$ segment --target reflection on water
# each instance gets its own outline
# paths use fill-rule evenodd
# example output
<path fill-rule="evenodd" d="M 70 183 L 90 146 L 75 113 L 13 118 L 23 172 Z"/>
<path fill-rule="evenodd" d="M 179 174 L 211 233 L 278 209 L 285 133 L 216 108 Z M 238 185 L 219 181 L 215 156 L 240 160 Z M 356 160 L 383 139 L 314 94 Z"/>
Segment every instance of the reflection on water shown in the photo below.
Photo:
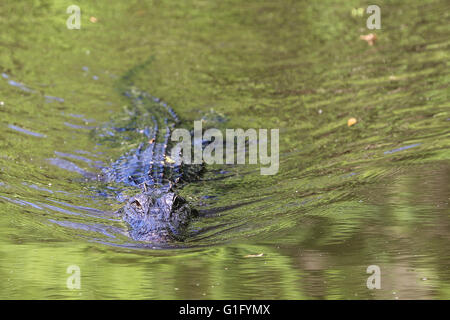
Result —
<path fill-rule="evenodd" d="M 0 298 L 65 298 L 230 299 L 234 298 L 289 299 L 367 299 L 450 298 L 449 216 L 450 176 L 448 86 L 448 3 L 444 1 L 391 1 L 380 4 L 383 26 L 373 47 L 358 38 L 366 33 L 365 20 L 351 15 L 352 10 L 366 4 L 339 0 L 310 2 L 212 1 L 130 2 L 113 4 L 104 1 L 79 5 L 87 15 L 80 31 L 65 30 L 65 2 L 48 0 L 33 4 L 16 2 L 0 6 L 2 35 L 0 115 Z M 229 128 L 280 128 L 280 172 L 273 176 L 261 176 L 257 166 L 211 166 L 201 181 L 186 186 L 181 192 L 200 210 L 201 218 L 193 223 L 188 242 L 159 247 L 132 242 L 116 212 L 130 188 L 103 184 L 94 179 L 101 169 L 135 147 L 133 139 L 117 142 L 114 131 L 103 130 L 100 138 L 94 129 L 125 115 L 131 102 L 123 94 L 124 79 L 171 103 L 186 128 L 211 109 L 227 116 Z M 67 266 L 78 265 L 82 274 L 80 291 L 66 289 Z M 372 264 L 381 267 L 381 290 L 368 290 L 366 268 Z M 355 117 L 358 123 L 348 128 L 347 119 Z M 97 23 L 88 22 L 89 15 L 99 18 Z"/>

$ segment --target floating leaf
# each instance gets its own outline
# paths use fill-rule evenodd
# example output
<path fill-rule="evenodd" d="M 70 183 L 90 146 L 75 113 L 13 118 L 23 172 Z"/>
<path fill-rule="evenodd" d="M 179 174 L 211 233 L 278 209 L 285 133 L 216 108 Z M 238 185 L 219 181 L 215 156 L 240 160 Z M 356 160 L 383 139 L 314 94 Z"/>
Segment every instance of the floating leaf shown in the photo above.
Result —
<path fill-rule="evenodd" d="M 246 258 L 262 257 L 265 255 L 263 253 L 259 253 L 261 254 L 249 255 L 243 256 Z"/>
<path fill-rule="evenodd" d="M 352 117 L 353 118 L 349 118 L 347 122 L 348 127 L 350 127 L 355 124 L 357 123 L 357 119 Z"/>
<path fill-rule="evenodd" d="M 360 39 L 366 41 L 372 47 L 377 39 L 377 38 L 376 34 L 372 33 L 365 35 L 360 35 Z"/>
<path fill-rule="evenodd" d="M 171 159 L 170 157 L 166 155 L 165 157 L 165 161 L 168 163 L 172 164 L 175 163 L 175 160 Z"/>

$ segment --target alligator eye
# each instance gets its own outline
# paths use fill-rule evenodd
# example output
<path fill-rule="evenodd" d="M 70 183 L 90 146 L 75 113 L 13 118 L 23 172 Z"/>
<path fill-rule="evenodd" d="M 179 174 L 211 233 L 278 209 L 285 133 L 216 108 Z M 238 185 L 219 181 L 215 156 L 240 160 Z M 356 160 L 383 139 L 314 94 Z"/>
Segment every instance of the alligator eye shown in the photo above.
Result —
<path fill-rule="evenodd" d="M 175 209 L 176 209 L 180 208 L 183 204 L 183 199 L 178 196 L 175 196 L 173 200 L 173 205 L 171 206 Z"/>
<path fill-rule="evenodd" d="M 136 200 L 134 201 L 130 204 L 136 208 L 136 209 L 141 210 L 142 208 L 142 206 L 139 201 Z"/>

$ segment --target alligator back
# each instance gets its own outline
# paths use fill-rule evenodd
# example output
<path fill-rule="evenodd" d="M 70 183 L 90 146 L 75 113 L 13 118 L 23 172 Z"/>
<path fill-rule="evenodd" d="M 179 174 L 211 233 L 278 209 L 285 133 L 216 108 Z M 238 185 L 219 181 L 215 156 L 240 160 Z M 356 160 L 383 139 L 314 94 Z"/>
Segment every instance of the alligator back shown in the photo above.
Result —
<path fill-rule="evenodd" d="M 174 184 L 175 182 L 196 180 L 202 169 L 201 165 L 186 166 L 173 164 L 170 154 L 171 145 L 170 135 L 175 126 L 179 121 L 178 117 L 171 107 L 161 100 L 135 88 L 131 87 L 125 94 L 131 101 L 131 107 L 126 110 L 123 118 L 104 131 L 101 135 L 105 136 L 120 135 L 119 139 L 139 141 L 138 146 L 122 156 L 108 167 L 102 170 L 104 181 L 109 182 L 121 183 L 132 186 L 161 187 Z"/>
<path fill-rule="evenodd" d="M 173 240 L 184 240 L 186 236 L 186 230 L 190 220 L 197 215 L 196 211 L 180 196 L 174 190 L 173 186 L 179 186 L 182 181 L 191 181 L 198 178 L 202 170 L 203 165 L 177 165 L 170 159 L 170 135 L 175 126 L 179 121 L 177 115 L 167 104 L 152 96 L 133 87 L 124 93 L 131 101 L 131 107 L 126 110 L 125 114 L 111 125 L 99 129 L 98 135 L 106 138 L 111 137 L 116 142 L 132 141 L 137 143 L 137 147 L 127 152 L 108 167 L 102 170 L 103 181 L 133 186 L 137 186 L 142 189 L 132 197 L 127 199 L 123 207 L 117 212 L 128 225 L 130 237 L 137 241 L 154 242 L 167 242 Z"/>

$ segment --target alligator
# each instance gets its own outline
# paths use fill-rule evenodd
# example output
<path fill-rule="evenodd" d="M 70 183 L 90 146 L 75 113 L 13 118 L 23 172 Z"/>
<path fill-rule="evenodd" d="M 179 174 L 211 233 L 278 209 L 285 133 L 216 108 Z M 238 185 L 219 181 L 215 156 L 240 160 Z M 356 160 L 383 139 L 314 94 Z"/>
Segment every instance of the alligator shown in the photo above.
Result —
<path fill-rule="evenodd" d="M 139 192 L 133 196 L 126 199 L 125 205 L 116 212 L 128 226 L 128 234 L 133 240 L 138 241 L 157 243 L 165 243 L 175 241 L 184 241 L 187 236 L 187 228 L 192 218 L 197 217 L 199 213 L 177 192 L 185 182 L 197 180 L 202 173 L 203 165 L 176 165 L 170 156 L 170 143 L 169 139 L 171 132 L 180 121 L 173 109 L 161 100 L 132 86 L 124 93 L 131 101 L 131 108 L 126 109 L 127 116 L 121 122 L 112 124 L 114 126 L 100 128 L 98 133 L 100 137 L 115 139 L 119 136 L 122 141 L 139 141 L 138 146 L 119 158 L 108 167 L 102 169 L 101 177 L 104 182 L 113 182 L 139 188 Z"/>
<path fill-rule="evenodd" d="M 126 116 L 115 120 L 112 125 L 107 125 L 93 130 L 94 137 L 103 141 L 108 140 L 122 144 L 139 141 L 138 147 L 128 152 L 103 170 L 98 177 L 101 182 L 114 183 L 140 188 L 139 192 L 133 196 L 126 199 L 125 205 L 116 212 L 128 226 L 128 233 L 132 239 L 138 241 L 164 243 L 172 241 L 184 241 L 187 236 L 187 228 L 191 219 L 199 215 L 182 196 L 176 192 L 186 182 L 198 180 L 203 170 L 203 165 L 178 165 L 171 159 L 169 138 L 175 127 L 180 121 L 173 109 L 160 99 L 138 89 L 131 84 L 131 78 L 153 60 L 151 58 L 143 63 L 129 70 L 122 78 L 118 89 L 130 99 L 131 107 L 126 110 Z M 50 162 L 64 168 L 81 173 L 87 178 L 93 178 L 92 174 L 81 169 L 69 161 L 53 158 Z M 9 84 L 19 87 L 28 92 L 36 92 L 21 84 L 10 79 Z M 44 97 L 61 102 L 65 99 L 49 96 Z M 3 73 L 2 77 L 8 80 L 9 76 Z M 14 126 L 13 130 L 23 129 Z"/>

